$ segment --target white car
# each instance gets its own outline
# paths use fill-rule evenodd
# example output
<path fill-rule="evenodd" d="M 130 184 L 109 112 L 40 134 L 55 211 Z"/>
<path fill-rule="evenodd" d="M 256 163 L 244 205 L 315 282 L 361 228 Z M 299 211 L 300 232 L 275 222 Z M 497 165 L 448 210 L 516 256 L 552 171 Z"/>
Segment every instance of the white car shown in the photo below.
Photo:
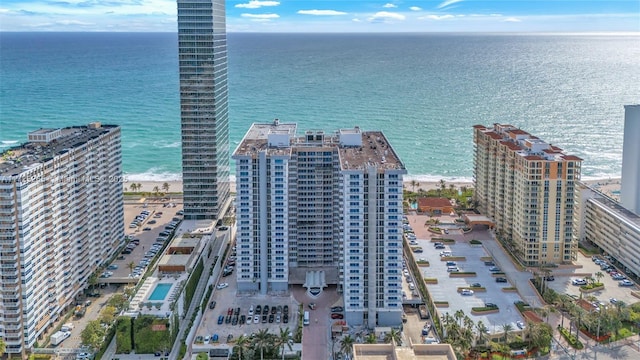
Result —
<path fill-rule="evenodd" d="M 521 321 L 517 321 L 516 324 L 519 329 L 524 329 L 525 327 L 525 326 L 524 322 Z"/>
<path fill-rule="evenodd" d="M 254 324 L 258 324 L 260 321 L 260 317 L 257 315 L 255 315 L 253 320 Z"/>
<path fill-rule="evenodd" d="M 573 279 L 572 282 L 572 284 L 577 286 L 580 285 L 587 285 L 587 281 L 584 279 Z"/>
<path fill-rule="evenodd" d="M 461 295 L 466 296 L 470 296 L 474 294 L 474 291 L 469 289 L 464 289 L 460 291 Z"/>
<path fill-rule="evenodd" d="M 221 283 L 217 285 L 216 288 L 220 290 L 221 289 L 227 288 L 230 285 L 227 283 Z"/>
<path fill-rule="evenodd" d="M 633 286 L 634 284 L 630 280 L 626 279 L 626 280 L 619 281 L 619 286 Z"/>

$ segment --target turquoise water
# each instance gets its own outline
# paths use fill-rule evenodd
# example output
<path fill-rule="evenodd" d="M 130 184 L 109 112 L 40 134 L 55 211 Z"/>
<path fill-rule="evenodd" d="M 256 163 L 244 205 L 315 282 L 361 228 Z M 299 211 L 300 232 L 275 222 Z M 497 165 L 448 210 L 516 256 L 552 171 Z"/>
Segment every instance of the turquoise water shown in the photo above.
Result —
<path fill-rule="evenodd" d="M 229 132 L 232 152 L 253 122 L 269 122 L 278 117 L 282 122 L 298 122 L 298 130 L 351 128 L 356 125 L 366 130 L 382 130 L 408 169 L 410 176 L 426 180 L 453 179 L 470 180 L 473 169 L 473 124 L 511 123 L 583 159 L 583 178 L 620 177 L 624 105 L 638 103 L 640 76 L 640 37 L 636 36 L 593 35 L 433 34 L 232 34 L 228 35 L 229 69 Z M 172 33 L 5 33 L 0 33 L 0 150 L 26 140 L 27 131 L 45 127 L 61 127 L 97 121 L 122 125 L 123 170 L 132 181 L 178 179 L 181 169 L 177 35 Z"/>
<path fill-rule="evenodd" d="M 166 297 L 169 291 L 172 287 L 174 285 L 170 284 L 164 284 L 160 283 L 162 284 L 157 284 L 150 296 L 148 300 L 152 300 L 156 301 L 165 300 Z"/>

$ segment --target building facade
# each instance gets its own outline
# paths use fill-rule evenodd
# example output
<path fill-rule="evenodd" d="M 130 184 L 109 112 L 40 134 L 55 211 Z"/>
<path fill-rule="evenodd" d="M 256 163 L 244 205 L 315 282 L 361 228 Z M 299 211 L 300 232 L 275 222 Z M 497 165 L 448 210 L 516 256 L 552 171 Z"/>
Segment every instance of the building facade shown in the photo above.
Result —
<path fill-rule="evenodd" d="M 579 183 L 576 205 L 576 214 L 574 228 L 577 241 L 586 241 L 599 247 L 605 254 L 614 258 L 617 266 L 622 268 L 626 273 L 634 275 L 636 281 L 640 275 L 640 216 L 628 210 L 621 204 L 583 183 Z"/>
<path fill-rule="evenodd" d="M 638 185 L 640 184 L 640 141 L 637 140 L 640 138 L 640 105 L 625 105 L 625 117 L 623 147 L 622 174 L 621 187 L 621 197 L 622 205 L 627 209 L 637 214 L 640 214 L 640 189 Z"/>
<path fill-rule="evenodd" d="M 229 174 L 230 170 L 227 96 L 227 44 L 224 0 L 177 0 L 179 65 L 182 147 L 183 193 L 185 220 L 217 220 L 229 202 Z"/>
<path fill-rule="evenodd" d="M 381 132 L 365 132 L 357 128 L 340 130 L 333 134 L 326 134 L 322 131 L 308 131 L 298 138 L 295 124 L 284 124 L 277 121 L 269 124 L 253 124 L 235 151 L 237 187 L 236 211 L 237 215 L 237 282 L 239 291 L 267 293 L 287 291 L 289 284 L 305 285 L 312 296 L 328 285 L 336 285 L 343 294 L 347 320 L 351 325 L 392 326 L 401 325 L 402 303 L 401 291 L 402 263 L 402 179 L 407 170 Z"/>
<path fill-rule="evenodd" d="M 480 125 L 474 126 L 474 200 L 479 210 L 494 220 L 498 237 L 521 262 L 528 266 L 537 266 L 547 264 L 569 263 L 576 258 L 577 244 L 572 235 L 575 186 L 580 177 L 582 159 L 572 155 L 567 155 L 559 148 L 547 143 L 532 135 L 511 125 L 495 124 L 491 128 Z"/>
<path fill-rule="evenodd" d="M 123 190 L 121 160 L 120 127 L 93 123 L 88 125 L 61 129 L 43 129 L 29 133 L 29 142 L 5 151 L 0 160 L 0 304 L 0 337 L 4 339 L 8 354 L 20 354 L 34 346 L 40 335 L 70 306 L 75 305 L 76 298 L 88 284 L 89 277 L 112 256 L 124 240 Z"/>

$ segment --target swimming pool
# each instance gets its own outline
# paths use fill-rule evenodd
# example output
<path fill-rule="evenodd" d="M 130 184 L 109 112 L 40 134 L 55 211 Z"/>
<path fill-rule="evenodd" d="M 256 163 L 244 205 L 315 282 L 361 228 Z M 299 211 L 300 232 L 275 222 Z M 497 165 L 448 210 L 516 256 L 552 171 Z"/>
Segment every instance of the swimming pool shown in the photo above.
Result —
<path fill-rule="evenodd" d="M 164 300 L 172 286 L 172 284 L 160 283 L 161 284 L 157 284 L 150 296 L 148 300 Z"/>

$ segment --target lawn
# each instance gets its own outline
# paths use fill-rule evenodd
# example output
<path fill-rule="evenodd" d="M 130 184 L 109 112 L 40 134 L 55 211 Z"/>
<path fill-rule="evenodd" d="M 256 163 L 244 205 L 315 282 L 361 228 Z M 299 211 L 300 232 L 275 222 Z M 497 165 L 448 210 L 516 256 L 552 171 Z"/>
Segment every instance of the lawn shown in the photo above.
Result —
<path fill-rule="evenodd" d="M 169 322 L 167 319 L 160 319 L 149 316 L 140 316 L 134 320 L 134 337 L 136 353 L 141 354 L 149 354 L 161 350 L 171 349 L 172 345 Z"/>

